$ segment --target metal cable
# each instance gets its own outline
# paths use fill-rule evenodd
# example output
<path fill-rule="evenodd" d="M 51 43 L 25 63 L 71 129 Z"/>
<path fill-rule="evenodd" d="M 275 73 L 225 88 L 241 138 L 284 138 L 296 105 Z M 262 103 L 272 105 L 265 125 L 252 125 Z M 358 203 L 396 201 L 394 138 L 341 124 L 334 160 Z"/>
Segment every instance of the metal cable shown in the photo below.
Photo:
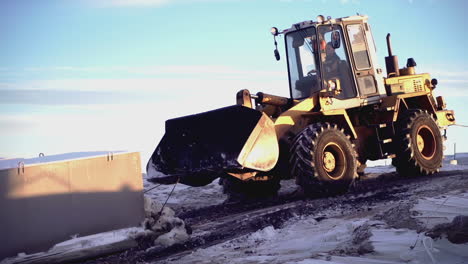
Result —
<path fill-rule="evenodd" d="M 162 214 L 163 210 L 165 207 L 168 201 L 172 194 L 175 189 L 175 188 L 179 182 L 180 178 L 179 176 L 171 191 L 162 207 L 160 212 L 158 214 L 159 218 Z"/>
<path fill-rule="evenodd" d="M 159 184 L 155 186 L 145 191 L 144 190 L 144 194 L 145 194 L 150 191 L 162 185 L 163 184 Z"/>
<path fill-rule="evenodd" d="M 468 125 L 454 124 L 454 126 L 464 127 L 468 128 Z"/>
<path fill-rule="evenodd" d="M 434 212 L 435 213 L 437 213 L 444 204 L 445 206 L 445 204 L 450 198 L 450 196 L 448 196 L 443 202 L 443 203 L 438 206 Z M 420 236 L 421 233 L 418 233 L 416 240 L 413 246 L 410 246 L 410 249 L 413 250 L 416 246 L 419 240 Z M 429 217 L 428 219 L 427 217 L 425 225 L 427 226 L 429 221 Z"/>

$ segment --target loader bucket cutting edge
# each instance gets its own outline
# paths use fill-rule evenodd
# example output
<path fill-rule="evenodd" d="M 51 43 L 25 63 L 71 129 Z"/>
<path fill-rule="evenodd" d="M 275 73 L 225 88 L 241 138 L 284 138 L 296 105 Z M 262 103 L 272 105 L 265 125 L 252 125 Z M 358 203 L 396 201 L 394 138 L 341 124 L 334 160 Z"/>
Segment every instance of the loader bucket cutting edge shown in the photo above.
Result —
<path fill-rule="evenodd" d="M 175 183 L 179 178 L 179 182 L 192 186 L 202 186 L 210 183 L 224 172 L 248 170 L 261 171 L 269 171 L 275 166 L 279 156 L 279 148 L 273 121 L 262 112 L 241 106 L 235 105 L 199 114 L 182 117 L 166 121 L 166 132 L 147 164 L 147 173 L 152 181 L 167 184 Z"/>

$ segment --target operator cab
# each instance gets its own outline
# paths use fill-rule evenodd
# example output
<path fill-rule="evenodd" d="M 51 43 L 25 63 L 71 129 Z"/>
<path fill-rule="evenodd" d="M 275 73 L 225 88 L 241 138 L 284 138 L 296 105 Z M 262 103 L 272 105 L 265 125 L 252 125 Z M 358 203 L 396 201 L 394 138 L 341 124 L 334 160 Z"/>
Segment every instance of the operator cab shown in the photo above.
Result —
<path fill-rule="evenodd" d="M 350 99 L 358 106 L 380 99 L 380 95 L 386 95 L 383 83 L 379 83 L 375 80 L 382 80 L 381 70 L 372 64 L 376 61 L 375 47 L 366 16 L 353 16 L 344 18 L 313 21 L 307 21 L 296 24 L 291 28 L 281 32 L 285 37 L 291 97 L 297 100 L 307 98 L 321 91 L 335 89 L 333 97 L 339 100 L 345 100 L 349 107 Z M 340 107 L 338 102 L 335 107 Z"/>

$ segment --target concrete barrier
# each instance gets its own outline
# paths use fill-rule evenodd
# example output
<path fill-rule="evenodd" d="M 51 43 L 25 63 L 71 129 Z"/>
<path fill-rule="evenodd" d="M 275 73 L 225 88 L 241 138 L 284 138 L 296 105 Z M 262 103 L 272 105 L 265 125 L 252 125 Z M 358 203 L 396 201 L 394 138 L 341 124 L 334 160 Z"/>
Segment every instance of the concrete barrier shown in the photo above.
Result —
<path fill-rule="evenodd" d="M 56 243 L 67 240 L 76 235 L 83 236 L 116 229 L 139 225 L 144 218 L 141 167 L 139 153 L 122 153 L 120 154 L 110 154 L 94 157 L 35 164 L 31 165 L 20 161 L 17 167 L 0 170 L 0 260 L 6 257 L 14 256 L 21 252 L 30 253 L 47 250 Z"/>

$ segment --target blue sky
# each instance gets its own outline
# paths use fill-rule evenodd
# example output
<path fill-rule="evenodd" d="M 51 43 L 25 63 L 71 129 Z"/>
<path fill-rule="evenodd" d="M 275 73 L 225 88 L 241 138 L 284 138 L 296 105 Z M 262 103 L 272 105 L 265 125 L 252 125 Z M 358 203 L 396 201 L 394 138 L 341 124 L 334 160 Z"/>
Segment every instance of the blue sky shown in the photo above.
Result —
<path fill-rule="evenodd" d="M 440 80 L 436 93 L 445 96 L 451 109 L 455 109 L 459 123 L 468 124 L 466 106 L 468 78 L 467 54 L 468 40 L 464 28 L 468 23 L 465 13 L 468 3 L 462 0 L 405 0 L 383 1 L 351 0 L 88 0 L 66 1 L 2 0 L 0 6 L 0 157 L 32 157 L 40 153 L 51 154 L 78 151 L 126 150 L 141 151 L 144 164 L 164 132 L 164 121 L 169 118 L 213 109 L 233 104 L 237 90 L 246 88 L 254 92 L 260 91 L 288 96 L 288 86 L 285 60 L 275 61 L 273 55 L 273 41 L 269 31 L 271 25 L 283 29 L 297 22 L 313 19 L 318 15 L 341 17 L 359 13 L 369 15 L 382 68 L 386 54 L 385 35 L 391 32 L 394 52 L 399 56 L 401 67 L 409 56 L 416 59 L 418 72 L 428 72 Z M 464 136 L 467 128 L 450 128 L 448 146 L 451 152 L 453 142 L 457 142 L 457 150 L 468 151 Z M 283 39 L 279 38 L 279 49 L 284 58 Z"/>

